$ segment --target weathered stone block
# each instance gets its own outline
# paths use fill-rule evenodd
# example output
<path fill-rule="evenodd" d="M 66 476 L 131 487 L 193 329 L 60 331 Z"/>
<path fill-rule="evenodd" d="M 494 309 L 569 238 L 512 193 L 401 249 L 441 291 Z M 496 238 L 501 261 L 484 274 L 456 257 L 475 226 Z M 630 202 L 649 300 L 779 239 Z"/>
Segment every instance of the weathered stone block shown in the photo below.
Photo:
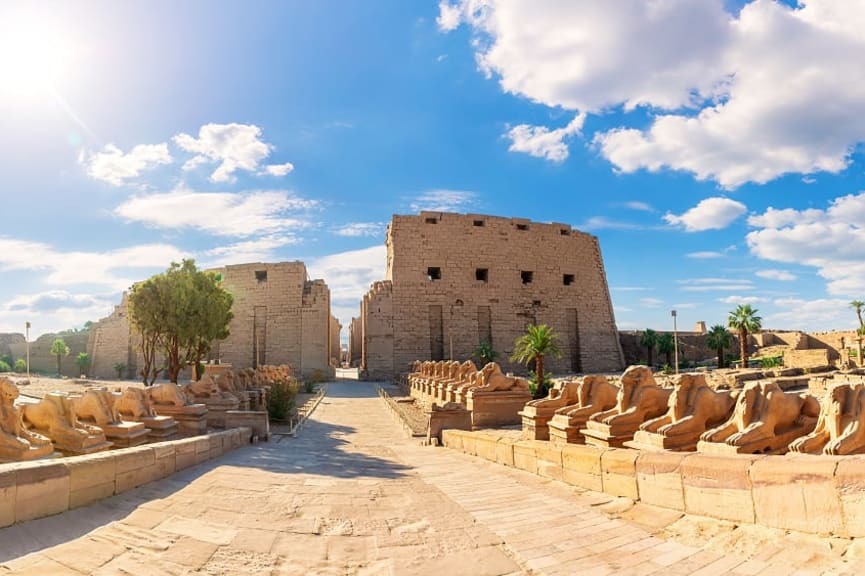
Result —
<path fill-rule="evenodd" d="M 844 457 L 800 455 L 772 456 L 754 462 L 749 471 L 752 484 L 752 492 L 757 523 L 766 526 L 820 534 L 843 533 L 843 517 L 840 499 L 835 489 L 834 480 L 836 465 Z"/>
<path fill-rule="evenodd" d="M 461 451 L 463 450 L 462 445 L 462 431 L 453 429 L 442 430 L 442 445 L 445 447 L 456 450 Z"/>
<path fill-rule="evenodd" d="M 70 479 L 69 508 L 74 508 L 86 505 L 110 496 L 114 494 L 116 472 L 117 452 L 111 452 L 67 458 L 63 461 L 69 471 Z"/>
<path fill-rule="evenodd" d="M 16 496 L 15 521 L 20 522 L 64 512 L 69 509 L 69 501 L 70 481 L 69 470 L 62 461 L 39 461 L 16 464 Z"/>
<path fill-rule="evenodd" d="M 535 449 L 536 441 L 526 440 L 513 443 L 514 465 L 515 467 L 532 473 L 537 474 L 537 462 Z"/>
<path fill-rule="evenodd" d="M 476 435 L 471 432 L 466 432 L 462 437 L 462 451 L 467 454 L 476 455 Z"/>
<path fill-rule="evenodd" d="M 474 434 L 475 446 L 475 452 L 476 456 L 480 457 L 493 462 L 496 462 L 496 453 L 499 437 L 489 434 Z"/>
<path fill-rule="evenodd" d="M 537 441 L 535 452 L 537 463 L 537 473 L 541 476 L 560 481 L 563 479 L 563 470 L 561 446 L 555 445 L 547 441 Z"/>
<path fill-rule="evenodd" d="M 753 463 L 765 457 L 757 455 L 709 455 L 696 453 L 683 460 L 681 466 L 686 513 L 697 514 L 737 522 L 755 523 L 755 517 L 749 470 Z"/>
<path fill-rule="evenodd" d="M 636 462 L 636 469 L 637 483 L 640 500 L 645 503 L 675 510 L 685 511 L 684 493 L 681 474 L 681 463 L 689 454 L 670 452 L 640 452 Z"/>
<path fill-rule="evenodd" d="M 636 461 L 639 451 L 627 449 L 614 449 L 605 450 L 601 456 L 601 467 L 604 492 L 611 495 L 625 497 L 637 500 L 639 496 L 636 475 Z"/>
<path fill-rule="evenodd" d="M 835 484 L 843 514 L 846 531 L 846 536 L 857 538 L 865 536 L 865 456 L 847 456 L 838 462 L 835 472 Z"/>
<path fill-rule="evenodd" d="M 201 463 L 210 459 L 210 438 L 206 436 L 194 438 L 195 454 L 195 460 L 196 464 Z"/>
<path fill-rule="evenodd" d="M 160 478 L 159 472 L 159 468 L 154 462 L 148 466 L 136 468 L 125 472 L 118 472 L 115 481 L 115 494 L 119 494 L 126 491 L 151 482 Z"/>
<path fill-rule="evenodd" d="M 116 474 L 120 474 L 142 468 L 152 466 L 155 462 L 155 454 L 154 449 L 149 446 L 138 447 L 114 451 L 112 454 L 116 460 Z"/>
<path fill-rule="evenodd" d="M 176 470 L 180 471 L 196 464 L 196 444 L 197 440 L 193 437 L 188 439 L 182 440 L 176 442 L 175 451 L 175 456 Z"/>
<path fill-rule="evenodd" d="M 514 461 L 513 440 L 508 438 L 500 438 L 496 447 L 496 462 L 506 466 L 514 467 Z"/>
<path fill-rule="evenodd" d="M 110 497 L 115 494 L 116 486 L 116 480 L 113 476 L 109 482 L 105 482 L 101 484 L 97 484 L 70 491 L 69 496 L 69 508 L 72 509 L 79 507 L 88 505 L 103 499 Z"/>
<path fill-rule="evenodd" d="M 563 481 L 571 485 L 598 492 L 603 492 L 601 461 L 601 456 L 605 450 L 591 446 L 573 444 L 561 445 L 563 476 Z"/>
<path fill-rule="evenodd" d="M 16 488 L 16 472 L 13 466 L 0 466 L 0 528 L 13 524 L 15 520 Z"/>

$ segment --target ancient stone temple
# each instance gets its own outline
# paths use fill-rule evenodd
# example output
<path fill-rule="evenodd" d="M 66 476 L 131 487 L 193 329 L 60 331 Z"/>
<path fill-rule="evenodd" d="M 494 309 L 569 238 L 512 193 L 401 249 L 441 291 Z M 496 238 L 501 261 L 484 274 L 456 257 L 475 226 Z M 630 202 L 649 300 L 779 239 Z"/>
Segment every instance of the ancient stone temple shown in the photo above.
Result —
<path fill-rule="evenodd" d="M 291 262 L 232 265 L 212 270 L 222 275 L 223 286 L 234 295 L 233 314 L 229 338 L 214 345 L 211 357 L 239 369 L 268 364 L 290 364 L 297 373 L 307 377 L 319 370 L 324 377 L 330 374 L 331 340 L 334 334 L 338 345 L 339 335 L 330 313 L 330 291 L 324 280 L 309 280 L 304 262 Z M 135 377 L 141 364 L 136 334 L 130 330 L 126 295 L 110 316 L 99 321 L 91 330 L 88 348 L 91 358 L 91 376 L 103 378 L 116 377 L 115 364 L 125 364 L 127 373 L 123 376 Z"/>
<path fill-rule="evenodd" d="M 504 370 L 525 374 L 525 367 L 508 363 L 515 339 L 524 333 L 527 323 L 547 323 L 559 334 L 562 359 L 547 358 L 547 369 L 557 373 L 619 371 L 624 365 L 598 240 L 565 224 L 536 223 L 525 219 L 422 211 L 419 215 L 395 215 L 387 230 L 387 279 L 374 283 L 363 299 L 360 312 L 361 366 L 371 379 L 386 379 L 409 371 L 411 361 L 469 358 L 482 340 L 491 343 Z"/>

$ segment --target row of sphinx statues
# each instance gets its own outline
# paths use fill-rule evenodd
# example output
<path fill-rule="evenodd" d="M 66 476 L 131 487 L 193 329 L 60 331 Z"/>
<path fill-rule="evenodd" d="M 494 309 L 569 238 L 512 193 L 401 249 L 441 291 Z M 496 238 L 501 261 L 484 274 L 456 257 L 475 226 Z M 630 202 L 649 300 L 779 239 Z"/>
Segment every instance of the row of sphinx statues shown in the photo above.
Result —
<path fill-rule="evenodd" d="M 564 443 L 583 443 L 603 447 L 629 447 L 652 450 L 696 451 L 713 453 L 774 454 L 790 452 L 839 455 L 865 453 L 865 382 L 840 380 L 829 385 L 822 399 L 806 392 L 784 391 L 777 381 L 765 380 L 748 382 L 739 390 L 722 390 L 711 387 L 702 373 L 684 373 L 662 384 L 656 381 L 653 372 L 646 366 L 630 366 L 617 379 L 599 375 L 587 375 L 574 380 L 557 383 L 545 399 L 527 400 L 515 409 L 516 423 L 521 421 L 524 438 Z M 522 378 L 505 375 L 497 364 L 490 363 L 479 369 L 470 361 L 414 362 L 408 381 L 411 396 L 427 406 L 457 403 L 472 409 L 472 397 L 528 393 L 528 382 Z M 473 417 L 472 426 L 479 427 Z"/>
<path fill-rule="evenodd" d="M 88 454 L 116 447 L 136 446 L 145 442 L 169 439 L 177 434 L 188 435 L 206 433 L 208 426 L 221 427 L 213 417 L 226 409 L 263 410 L 266 391 L 272 382 L 291 377 L 289 366 L 263 366 L 255 370 L 225 370 L 214 376 L 205 373 L 200 380 L 181 386 L 173 383 L 162 383 L 146 388 L 130 386 L 115 393 L 104 387 L 91 387 L 79 393 L 50 392 L 40 400 L 21 398 L 19 388 L 8 378 L 0 376 L 0 462 L 23 461 L 58 455 Z"/>

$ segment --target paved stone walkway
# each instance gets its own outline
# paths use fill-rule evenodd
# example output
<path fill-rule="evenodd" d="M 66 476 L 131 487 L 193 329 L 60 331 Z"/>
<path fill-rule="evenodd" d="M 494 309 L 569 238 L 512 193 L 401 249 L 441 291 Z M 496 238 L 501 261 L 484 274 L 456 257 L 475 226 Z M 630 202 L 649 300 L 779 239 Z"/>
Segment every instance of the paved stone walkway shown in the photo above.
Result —
<path fill-rule="evenodd" d="M 393 574 L 498 575 L 519 574 L 642 575 L 855 574 L 863 569 L 858 543 L 788 534 L 677 515 L 574 488 L 448 450 L 420 447 L 405 438 L 368 382 L 335 383 L 297 439 L 288 438 L 243 449 L 120 496 L 84 508 L 0 530 L 0 574 L 185 574 L 364 575 Z"/>

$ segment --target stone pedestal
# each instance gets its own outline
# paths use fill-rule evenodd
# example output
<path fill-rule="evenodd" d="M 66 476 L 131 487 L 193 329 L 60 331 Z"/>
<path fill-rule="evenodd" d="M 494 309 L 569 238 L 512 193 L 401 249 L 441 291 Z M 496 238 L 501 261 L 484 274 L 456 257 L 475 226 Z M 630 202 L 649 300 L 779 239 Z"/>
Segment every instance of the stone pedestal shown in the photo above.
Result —
<path fill-rule="evenodd" d="M 99 426 L 105 434 L 107 440 L 113 443 L 114 447 L 129 447 L 141 445 L 147 441 L 150 430 L 142 423 L 138 422 L 129 422 L 123 421 Z"/>
<path fill-rule="evenodd" d="M 253 436 L 257 436 L 260 441 L 268 441 L 270 436 L 269 429 L 269 414 L 265 411 L 255 411 L 229 410 L 224 413 L 224 420 L 225 428 L 230 428 L 247 427 L 251 429 Z"/>
<path fill-rule="evenodd" d="M 55 452 L 53 445 L 49 443 L 42 445 L 38 445 L 22 443 L 20 446 L 11 447 L 7 446 L 0 448 L 0 464 L 5 463 L 28 461 L 57 457 L 62 454 Z"/>
<path fill-rule="evenodd" d="M 652 451 L 694 451 L 699 440 L 700 435 L 702 431 L 687 434 L 672 436 L 666 436 L 644 430 L 638 430 L 631 441 L 626 441 L 624 446 L 637 449 Z"/>
<path fill-rule="evenodd" d="M 739 445 L 733 445 L 722 442 L 716 442 L 698 441 L 696 450 L 701 453 L 716 454 L 784 454 L 788 452 L 788 446 L 792 441 L 813 431 L 816 422 L 813 418 L 805 425 L 778 430 L 775 435 Z"/>
<path fill-rule="evenodd" d="M 520 412 L 528 401 L 532 400 L 531 394 L 528 390 L 506 391 L 497 391 L 485 393 L 476 393 L 473 388 L 467 395 L 466 407 L 472 414 L 472 429 L 510 425 L 516 425 L 521 423 Z"/>
<path fill-rule="evenodd" d="M 634 431 L 618 429 L 616 427 L 590 420 L 586 422 L 586 428 L 582 429 L 581 432 L 585 439 L 585 444 L 603 448 L 623 447 L 626 442 L 633 439 Z"/>
<path fill-rule="evenodd" d="M 467 410 L 461 405 L 454 403 L 447 403 L 442 406 L 434 406 L 427 413 L 428 418 L 427 441 L 431 442 L 432 438 L 437 438 L 440 444 L 442 442 L 441 431 L 445 429 L 456 429 L 470 431 L 472 428 L 472 413 Z"/>
<path fill-rule="evenodd" d="M 207 426 L 215 428 L 226 428 L 225 419 L 225 413 L 230 410 L 237 411 L 241 402 L 236 398 L 232 396 L 230 397 L 222 397 L 194 398 L 193 400 L 201 403 L 205 405 L 207 409 Z"/>
<path fill-rule="evenodd" d="M 177 424 L 178 432 L 182 435 L 198 435 L 206 433 L 208 424 L 207 418 L 208 408 L 203 404 L 188 404 L 183 406 L 171 405 L 155 405 L 153 409 L 161 416 L 171 416 Z"/>
<path fill-rule="evenodd" d="M 104 433 L 93 431 L 86 435 L 82 435 L 76 438 L 61 438 L 56 439 L 52 438 L 54 448 L 64 456 L 73 456 L 91 454 L 107 450 L 113 446 L 113 443 L 107 440 Z M 48 430 L 33 429 L 34 432 L 47 436 Z"/>
<path fill-rule="evenodd" d="M 151 417 L 142 417 L 140 421 L 149 431 L 148 438 L 153 441 L 159 441 L 168 440 L 177 435 L 178 431 L 178 425 L 174 418 L 170 416 L 153 416 Z"/>
<path fill-rule="evenodd" d="M 548 425 L 549 440 L 555 444 L 586 444 L 582 431 L 586 426 L 589 415 L 581 418 L 576 418 L 570 417 L 564 414 L 556 414 L 549 420 Z"/>

